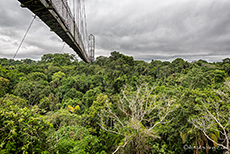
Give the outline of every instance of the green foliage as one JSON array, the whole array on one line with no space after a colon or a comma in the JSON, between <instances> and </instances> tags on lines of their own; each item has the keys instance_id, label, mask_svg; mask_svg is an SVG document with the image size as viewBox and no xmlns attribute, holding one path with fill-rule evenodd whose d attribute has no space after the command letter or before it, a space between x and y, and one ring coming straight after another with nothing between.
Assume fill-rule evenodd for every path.
<instances>
[{"instance_id":1,"label":"green foliage","mask_svg":"<svg viewBox=\"0 0 230 154\"><path fill-rule=\"evenodd\" d=\"M61 109L55 112L53 111L47 113L46 116L46 117L53 125L55 129L58 129L65 126L69 126L79 124L81 124L81 116L80 116L76 114L72 114L72 113L67 110L69 109Z\"/></svg>"},{"instance_id":2,"label":"green foliage","mask_svg":"<svg viewBox=\"0 0 230 154\"><path fill-rule=\"evenodd\" d=\"M165 144L161 145L157 142L154 142L152 146L152 150L153 148L152 152L151 150L152 154L170 154L168 153L172 154L175 154L175 152L171 151L169 151L169 147Z\"/></svg>"},{"instance_id":3,"label":"green foliage","mask_svg":"<svg viewBox=\"0 0 230 154\"><path fill-rule=\"evenodd\" d=\"M14 94L23 98L27 100L30 105L38 105L40 100L45 97L46 97L51 93L50 88L48 84L48 82L44 81L20 81L16 86L15 91L14 89Z\"/></svg>"},{"instance_id":4,"label":"green foliage","mask_svg":"<svg viewBox=\"0 0 230 154\"><path fill-rule=\"evenodd\" d=\"M97 116L97 113L99 113L99 111L105 107L106 103L108 100L108 96L106 95L101 94L99 95L98 95L96 100L94 101L93 102L93 103L86 111L87 116L92 118Z\"/></svg>"},{"instance_id":5,"label":"green foliage","mask_svg":"<svg viewBox=\"0 0 230 154\"><path fill-rule=\"evenodd\" d=\"M40 109L42 109L43 112L55 111L55 110L59 109L61 105L58 102L57 98L55 98L53 93L52 93L47 97L45 97L40 100L38 105Z\"/></svg>"},{"instance_id":6,"label":"green foliage","mask_svg":"<svg viewBox=\"0 0 230 154\"><path fill-rule=\"evenodd\" d=\"M65 77L65 73L64 73L60 71L55 73L54 73L52 77L52 80L51 84L52 84L55 89L56 87L61 85L61 80Z\"/></svg>"},{"instance_id":7,"label":"green foliage","mask_svg":"<svg viewBox=\"0 0 230 154\"><path fill-rule=\"evenodd\" d=\"M4 96L7 92L8 91L9 81L9 80L2 77L0 77L0 90L1 88L0 93L0 97Z\"/></svg>"},{"instance_id":8,"label":"green foliage","mask_svg":"<svg viewBox=\"0 0 230 154\"><path fill-rule=\"evenodd\" d=\"M27 76L28 80L41 81L39 80L47 81L47 77L44 73L38 72L35 72L28 74L28 78Z\"/></svg>"},{"instance_id":9,"label":"green foliage","mask_svg":"<svg viewBox=\"0 0 230 154\"><path fill-rule=\"evenodd\" d=\"M76 125L74 126L66 126L62 127L58 130L54 132L50 135L51 137L50 141L53 146L53 151L57 153L64 153L68 154L69 153L80 154L95 153L100 152L99 147L101 146L99 142L98 138L90 134L90 133L86 128Z\"/></svg>"},{"instance_id":10,"label":"green foliage","mask_svg":"<svg viewBox=\"0 0 230 154\"><path fill-rule=\"evenodd\" d=\"M95 89L88 90L83 96L82 101L85 105L88 109L93 103L93 101L95 101L97 97L100 93L100 88L93 88Z\"/></svg>"},{"instance_id":11,"label":"green foliage","mask_svg":"<svg viewBox=\"0 0 230 154\"><path fill-rule=\"evenodd\" d=\"M207 129L207 133L213 141L209 141L193 124L188 122L189 118L199 116L204 118L209 114L204 111L203 102L210 111L215 117L217 109L219 117L224 117L219 121L225 125L229 123L225 120L229 118L229 101L230 93L228 87L230 71L230 58L225 58L222 62L210 63L202 59L190 63L181 58L177 58L171 62L157 60L153 60L149 63L141 60L134 60L133 57L115 51L108 57L101 56L97 58L93 64L88 64L82 61L78 62L77 58L73 55L65 54L47 54L43 56L40 61L36 61L29 59L17 60L0 58L0 153L99 153L112 153L116 150L118 146L122 146L128 141L124 148L119 149L119 153L137 153L138 149L141 153L179 153L184 154L191 153L208 153L212 154L224 152L221 149L217 150L184 149L184 145L190 145L194 147L205 146L217 146L216 142L220 143L223 133L215 131L221 127L213 123L208 126L213 126L214 130ZM147 132L147 130L161 118L165 110L165 106L170 99L178 108L166 116L165 123L155 126L153 131ZM140 114L146 109L154 107L156 104L157 108L144 117L142 121L131 116L133 113ZM107 114L108 118L102 118L97 116L102 114L101 110L108 109L108 106L115 115ZM153 89L147 96L144 88L137 93L137 85L142 85L144 82L148 85L147 90ZM104 120L104 127L114 131L120 130L120 134L103 130L99 125L101 120ZM125 127L121 127L114 116L117 115ZM155 104L149 102L153 98ZM229 127L225 127L229 133ZM124 93L127 97L122 97ZM158 137L160 138L152 138L152 136ZM130 99L133 97L138 99Z\"/></svg>"},{"instance_id":12,"label":"green foliage","mask_svg":"<svg viewBox=\"0 0 230 154\"><path fill-rule=\"evenodd\" d=\"M0 153L20 153L24 152L33 153L40 153L48 148L46 145L47 132L52 126L47 120L38 113L39 109L36 105L31 108L26 107L26 101L12 95L13 96L7 96L4 98L0 99L0 125L1 129L0 134L1 138L0 139L1 145L0 149Z\"/></svg>"},{"instance_id":13,"label":"green foliage","mask_svg":"<svg viewBox=\"0 0 230 154\"><path fill-rule=\"evenodd\" d=\"M55 55L49 54L45 54L47 55L43 55L41 59L41 62L46 63L51 63L55 66L59 66L60 68L60 66L69 65L71 64L71 61L75 60L75 56L74 55L64 54L53 54Z\"/></svg>"},{"instance_id":14,"label":"green foliage","mask_svg":"<svg viewBox=\"0 0 230 154\"><path fill-rule=\"evenodd\" d=\"M91 128L91 132L95 134L98 134L100 130L100 128L98 124L100 121L100 117L97 115L100 113L101 109L104 109L107 101L109 100L107 95L100 94L96 97L98 98L94 101L93 102L91 106L85 110L84 115L84 123L87 124L87 127Z\"/></svg>"}]
</instances>

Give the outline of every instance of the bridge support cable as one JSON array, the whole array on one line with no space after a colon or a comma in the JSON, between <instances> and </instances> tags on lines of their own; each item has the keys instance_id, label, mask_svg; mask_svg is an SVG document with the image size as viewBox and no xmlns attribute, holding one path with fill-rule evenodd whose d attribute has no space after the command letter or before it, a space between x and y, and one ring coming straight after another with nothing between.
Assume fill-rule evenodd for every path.
<instances>
[{"instance_id":1,"label":"bridge support cable","mask_svg":"<svg viewBox=\"0 0 230 154\"><path fill-rule=\"evenodd\" d=\"M62 52L65 46L65 43L64 43L60 51L59 52L59 53L63 53Z\"/></svg>"},{"instance_id":2,"label":"bridge support cable","mask_svg":"<svg viewBox=\"0 0 230 154\"><path fill-rule=\"evenodd\" d=\"M89 54L89 45L88 47L89 43L88 35L87 28L86 16L85 5L85 0L83 0L83 23L84 29L83 27L84 31L84 35L83 33L84 39L83 39L85 42L84 41L85 45L87 48L86 50L88 51L88 56Z\"/></svg>"},{"instance_id":3,"label":"bridge support cable","mask_svg":"<svg viewBox=\"0 0 230 154\"><path fill-rule=\"evenodd\" d=\"M19 45L17 49L15 55L14 53L13 60L15 58L23 43L29 31L30 30L33 23L36 17L36 16L35 14L30 24L29 23L29 27L27 28L26 32L23 37L20 44Z\"/></svg>"},{"instance_id":4,"label":"bridge support cable","mask_svg":"<svg viewBox=\"0 0 230 154\"><path fill-rule=\"evenodd\" d=\"M77 1L73 0L73 5L72 3L73 7L73 13L74 27L74 38L76 38L76 34L75 31L77 27L76 26L76 3L75 2Z\"/></svg>"}]
</instances>

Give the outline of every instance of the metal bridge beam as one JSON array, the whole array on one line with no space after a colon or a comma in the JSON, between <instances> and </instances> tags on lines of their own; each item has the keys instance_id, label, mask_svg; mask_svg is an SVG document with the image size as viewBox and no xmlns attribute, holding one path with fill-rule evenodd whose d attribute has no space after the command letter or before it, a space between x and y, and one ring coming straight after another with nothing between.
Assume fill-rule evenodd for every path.
<instances>
[{"instance_id":1,"label":"metal bridge beam","mask_svg":"<svg viewBox=\"0 0 230 154\"><path fill-rule=\"evenodd\" d=\"M74 36L75 35L70 33L68 27L66 24L64 20L55 8L53 7L52 2L51 0L17 0L22 3L21 4L22 7L26 7L39 17L45 24L49 26L52 31L53 31L65 42L78 54L81 59L90 64L91 60L88 56L85 50L81 48L81 46L77 41Z\"/></svg>"}]
</instances>

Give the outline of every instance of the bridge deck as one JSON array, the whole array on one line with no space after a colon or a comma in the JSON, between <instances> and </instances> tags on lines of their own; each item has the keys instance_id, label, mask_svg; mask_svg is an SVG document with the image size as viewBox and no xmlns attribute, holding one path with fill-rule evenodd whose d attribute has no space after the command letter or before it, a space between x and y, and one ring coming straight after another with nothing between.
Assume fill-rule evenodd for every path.
<instances>
[{"instance_id":1,"label":"bridge deck","mask_svg":"<svg viewBox=\"0 0 230 154\"><path fill-rule=\"evenodd\" d=\"M53 7L52 2L51 0L17 0L21 2L21 6L24 7L26 7L39 17L45 24L49 26L52 31L53 31L65 42L79 55L81 59L88 63L92 62L91 61L86 53L85 49L82 49L81 46L83 46L79 43L77 42L83 42L81 41L77 41L73 35L70 31L64 20L55 8ZM74 27L75 29L75 25L74 23ZM75 34L78 35L80 34Z\"/></svg>"}]
</instances>

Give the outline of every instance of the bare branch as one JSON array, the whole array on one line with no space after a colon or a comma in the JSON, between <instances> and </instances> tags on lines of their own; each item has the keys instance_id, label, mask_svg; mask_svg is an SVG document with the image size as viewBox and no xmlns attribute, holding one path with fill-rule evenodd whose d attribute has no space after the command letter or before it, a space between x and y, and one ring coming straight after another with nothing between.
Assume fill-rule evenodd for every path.
<instances>
[{"instance_id":1,"label":"bare branch","mask_svg":"<svg viewBox=\"0 0 230 154\"><path fill-rule=\"evenodd\" d=\"M132 136L134 137L138 135L142 138L148 137L156 137L156 133L154 132L154 128L158 125L166 122L164 121L170 112L174 111L178 107L171 104L175 101L174 100L163 97L161 100L157 101L157 96L153 94L154 87L149 88L145 83L141 85L136 87L138 89L135 91L127 91L127 86L121 91L121 95L120 100L117 105L119 110L127 117L122 117L117 114L110 106L108 101L104 110L101 110L101 114L99 115L101 119L100 127L104 130L115 134L124 136L125 144L118 146L114 153L116 153L121 147L125 147L129 142ZM114 120L114 126L107 127L105 120L109 118ZM142 123L143 121L147 121L149 125L147 126ZM159 114L152 113L156 110ZM166 102L168 103L161 103ZM169 122L171 121L166 121Z\"/></svg>"},{"instance_id":2,"label":"bare branch","mask_svg":"<svg viewBox=\"0 0 230 154\"><path fill-rule=\"evenodd\" d=\"M61 138L57 138L57 140L54 146L55 148L56 146L60 140L65 134L65 132L66 132L68 128L66 128L60 137ZM57 135L58 135L58 134L57 133Z\"/></svg>"},{"instance_id":3,"label":"bare branch","mask_svg":"<svg viewBox=\"0 0 230 154\"><path fill-rule=\"evenodd\" d=\"M123 148L127 145L128 141L127 141L122 145L118 146L117 149L111 154L115 154L122 146Z\"/></svg>"}]
</instances>

